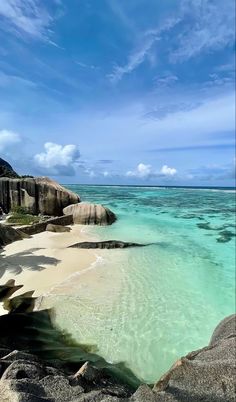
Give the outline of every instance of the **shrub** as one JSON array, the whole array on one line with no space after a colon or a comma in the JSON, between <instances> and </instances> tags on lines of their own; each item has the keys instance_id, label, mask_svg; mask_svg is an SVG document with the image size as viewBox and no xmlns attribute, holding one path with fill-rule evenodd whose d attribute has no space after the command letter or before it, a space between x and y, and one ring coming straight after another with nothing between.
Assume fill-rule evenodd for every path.
<instances>
[{"instance_id":1,"label":"shrub","mask_svg":"<svg viewBox=\"0 0 236 402\"><path fill-rule=\"evenodd\" d=\"M17 206L13 206L11 209L11 213L13 214L17 214L24 215L28 214L27 208L21 206L15 205Z\"/></svg>"}]
</instances>

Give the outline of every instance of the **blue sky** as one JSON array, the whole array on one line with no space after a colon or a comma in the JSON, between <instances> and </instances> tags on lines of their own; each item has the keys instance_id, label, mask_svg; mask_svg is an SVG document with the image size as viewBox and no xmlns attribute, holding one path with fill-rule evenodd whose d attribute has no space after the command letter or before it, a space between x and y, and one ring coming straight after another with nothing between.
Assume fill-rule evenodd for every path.
<instances>
[{"instance_id":1,"label":"blue sky","mask_svg":"<svg viewBox=\"0 0 236 402\"><path fill-rule=\"evenodd\" d=\"M48 175L63 183L75 183L124 184L234 186L235 148L234 40L235 24L234 0L219 0L69 0L0 0L0 156L7 159L21 174Z\"/></svg>"}]
</instances>

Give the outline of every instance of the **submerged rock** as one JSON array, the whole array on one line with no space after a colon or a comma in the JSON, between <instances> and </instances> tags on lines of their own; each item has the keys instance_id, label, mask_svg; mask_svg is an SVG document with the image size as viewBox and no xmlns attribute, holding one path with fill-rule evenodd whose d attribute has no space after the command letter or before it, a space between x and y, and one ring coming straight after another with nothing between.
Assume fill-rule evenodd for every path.
<instances>
[{"instance_id":1,"label":"submerged rock","mask_svg":"<svg viewBox=\"0 0 236 402\"><path fill-rule=\"evenodd\" d=\"M88 242L82 242L71 245L70 248L92 249L115 249L119 248L119 249L135 247L143 247L149 245L147 244L142 244L130 242L126 242L115 240L110 240L108 241Z\"/></svg>"},{"instance_id":2,"label":"submerged rock","mask_svg":"<svg viewBox=\"0 0 236 402\"><path fill-rule=\"evenodd\" d=\"M70 232L72 228L64 226L60 225L52 224L47 224L46 231L54 232L57 233Z\"/></svg>"},{"instance_id":3,"label":"submerged rock","mask_svg":"<svg viewBox=\"0 0 236 402\"><path fill-rule=\"evenodd\" d=\"M116 221L116 216L111 210L104 206L99 204L82 203L78 204L70 205L62 210L65 215L73 214L73 222L77 224L92 225L110 225Z\"/></svg>"},{"instance_id":4,"label":"submerged rock","mask_svg":"<svg viewBox=\"0 0 236 402\"><path fill-rule=\"evenodd\" d=\"M55 216L62 215L62 211L66 206L80 202L80 199L78 195L66 189L54 181L46 177L24 178L13 179L4 177L5 178L0 178L0 204L7 214L13 207L20 206L27 210L27 212L34 215L39 213L44 215Z\"/></svg>"},{"instance_id":5,"label":"submerged rock","mask_svg":"<svg viewBox=\"0 0 236 402\"><path fill-rule=\"evenodd\" d=\"M232 238L236 236L235 233L232 232L228 230L224 230L220 232L219 233L220 237L217 238L217 242L221 243L225 243L230 241Z\"/></svg>"}]
</instances>

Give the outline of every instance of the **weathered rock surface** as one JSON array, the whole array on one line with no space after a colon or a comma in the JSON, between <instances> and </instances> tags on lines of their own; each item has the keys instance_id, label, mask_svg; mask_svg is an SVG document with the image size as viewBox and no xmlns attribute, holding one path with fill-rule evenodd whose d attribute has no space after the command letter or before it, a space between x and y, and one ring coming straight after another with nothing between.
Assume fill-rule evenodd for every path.
<instances>
[{"instance_id":1,"label":"weathered rock surface","mask_svg":"<svg viewBox=\"0 0 236 402\"><path fill-rule=\"evenodd\" d=\"M132 393L125 385L117 384L100 369L95 368L87 362L75 375L68 375L63 371L55 367L48 365L33 355L27 353L23 353L16 350L8 354L6 349L6 354L0 360L0 364L2 368L0 383L0 398L1 402L26 401L70 402L89 401L87 402L106 401L116 401L127 400Z\"/></svg>"},{"instance_id":2,"label":"weathered rock surface","mask_svg":"<svg viewBox=\"0 0 236 402\"><path fill-rule=\"evenodd\" d=\"M135 247L143 247L149 245L147 244L142 244L129 242L125 242L116 240L110 240L108 241L88 242L82 242L71 245L70 248L92 249L115 249L119 248L119 249Z\"/></svg>"},{"instance_id":3,"label":"weathered rock surface","mask_svg":"<svg viewBox=\"0 0 236 402\"><path fill-rule=\"evenodd\" d=\"M60 225L52 224L47 224L46 231L54 232L57 233L70 232L72 228L64 226Z\"/></svg>"},{"instance_id":4,"label":"weathered rock surface","mask_svg":"<svg viewBox=\"0 0 236 402\"><path fill-rule=\"evenodd\" d=\"M32 235L40 233L46 230L46 229L49 224L61 226L72 225L73 223L73 219L72 215L65 215L67 216L62 216L51 218L43 222L38 223L31 225L24 226L20 228L20 231L26 234L27 235Z\"/></svg>"},{"instance_id":5,"label":"weathered rock surface","mask_svg":"<svg viewBox=\"0 0 236 402\"><path fill-rule=\"evenodd\" d=\"M63 212L65 215L72 214L73 216L74 223L78 224L91 225L110 225L116 221L116 215L110 210L102 205L99 204L81 203L80 204L70 205L63 209Z\"/></svg>"},{"instance_id":6,"label":"weathered rock surface","mask_svg":"<svg viewBox=\"0 0 236 402\"><path fill-rule=\"evenodd\" d=\"M9 212L13 207L18 206L24 207L30 214L44 214L42 215L57 216L62 215L62 211L66 206L80 202L79 196L61 186L57 182L45 177L14 179L3 177L5 178L0 178L0 204L3 208L5 212Z\"/></svg>"},{"instance_id":7,"label":"weathered rock surface","mask_svg":"<svg viewBox=\"0 0 236 402\"><path fill-rule=\"evenodd\" d=\"M17 230L9 226L6 226L2 224L0 224L0 248L6 246L6 245L11 243L14 241L21 240L24 238L28 237L29 236L25 234L19 230Z\"/></svg>"},{"instance_id":8,"label":"weathered rock surface","mask_svg":"<svg viewBox=\"0 0 236 402\"><path fill-rule=\"evenodd\" d=\"M13 170L12 166L6 161L1 158L0 159L0 177L18 178L19 177L17 173Z\"/></svg>"},{"instance_id":9,"label":"weathered rock surface","mask_svg":"<svg viewBox=\"0 0 236 402\"><path fill-rule=\"evenodd\" d=\"M227 318L221 322L214 332L209 346L190 353L176 362L172 367L155 385L153 390L157 397L156 401L167 402L173 402L177 401L182 402L231 402L235 401L236 396L235 391L236 357L236 336L235 323L236 315Z\"/></svg>"}]
</instances>

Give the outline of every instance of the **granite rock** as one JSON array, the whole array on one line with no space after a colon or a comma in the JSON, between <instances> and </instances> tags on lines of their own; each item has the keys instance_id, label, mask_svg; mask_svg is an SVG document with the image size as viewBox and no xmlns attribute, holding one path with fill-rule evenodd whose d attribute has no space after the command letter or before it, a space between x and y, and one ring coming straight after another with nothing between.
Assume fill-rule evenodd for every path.
<instances>
[{"instance_id":1,"label":"granite rock","mask_svg":"<svg viewBox=\"0 0 236 402\"><path fill-rule=\"evenodd\" d=\"M73 216L74 223L78 224L89 225L110 225L116 221L116 216L111 210L104 206L99 204L82 203L78 204L70 205L63 209L63 213L66 215L72 214Z\"/></svg>"},{"instance_id":2,"label":"granite rock","mask_svg":"<svg viewBox=\"0 0 236 402\"><path fill-rule=\"evenodd\" d=\"M30 237L26 234L17 229L12 228L12 227L1 224L0 225L0 248L5 246L15 241L24 239L25 238Z\"/></svg>"},{"instance_id":3,"label":"granite rock","mask_svg":"<svg viewBox=\"0 0 236 402\"><path fill-rule=\"evenodd\" d=\"M26 178L19 178L13 179L4 177L0 179L0 205L7 214L13 207L22 206L27 212L35 215L40 213L40 214L52 216L57 216L62 215L62 211L66 206L80 202L80 197L72 192L63 187L56 182L46 177Z\"/></svg>"},{"instance_id":4,"label":"granite rock","mask_svg":"<svg viewBox=\"0 0 236 402\"><path fill-rule=\"evenodd\" d=\"M143 244L130 242L126 242L115 240L109 240L109 241L89 242L82 242L71 245L70 248L90 249L115 249L119 248L119 249L135 247L142 247L147 246L147 244Z\"/></svg>"},{"instance_id":5,"label":"granite rock","mask_svg":"<svg viewBox=\"0 0 236 402\"><path fill-rule=\"evenodd\" d=\"M47 224L46 231L48 231L57 233L70 232L72 228L64 226L60 225L51 224Z\"/></svg>"}]
</instances>

